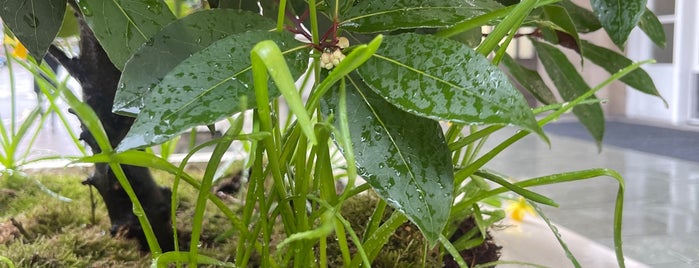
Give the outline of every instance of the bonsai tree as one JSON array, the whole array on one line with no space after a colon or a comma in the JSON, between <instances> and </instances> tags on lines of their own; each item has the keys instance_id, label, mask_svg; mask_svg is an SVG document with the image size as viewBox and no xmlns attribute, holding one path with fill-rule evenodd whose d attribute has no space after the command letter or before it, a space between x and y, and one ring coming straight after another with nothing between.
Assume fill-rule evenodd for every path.
<instances>
[{"instance_id":1,"label":"bonsai tree","mask_svg":"<svg viewBox=\"0 0 699 268\"><path fill-rule=\"evenodd\" d=\"M139 1L51 0L47 2L4 0L0 17L36 60L47 54L59 61L82 85L82 102L66 89L60 92L83 123L81 137L95 154L79 160L95 163L94 173L84 183L96 187L107 205L113 232L137 238L153 255L155 264L178 262L231 265L200 254L198 250L206 202L212 201L228 218L238 246L233 260L236 266L247 266L253 254L260 254L260 266L330 266L328 249L336 247L342 265L370 265L398 228L410 223L420 234L424 263L430 258L467 266L460 252L485 242L488 226L505 217L501 209L484 205L490 197L511 190L532 204L557 205L553 200L525 188L607 175L619 180L615 219L615 248L620 266L624 266L621 242L621 211L623 204L623 179L614 171L599 169L557 174L516 182L486 169L488 161L530 132L549 142L541 127L571 110L600 145L604 135L604 116L595 92L617 79L643 92L659 96L648 74L623 55L580 38L580 34L604 30L622 50L632 28L639 26L661 47L665 37L656 16L645 7L646 1L590 0L593 10L587 10L567 0L385 1L258 1L212 0L194 3L178 1L146 0ZM191 128L227 119L231 124L214 149L203 178L197 179L161 158L142 149L168 141ZM251 170L243 207L231 208L211 193L213 178L225 152L236 139L250 144L247 167ZM179 245L171 216L177 207L177 189L180 179L199 190L188 247ZM506 54L507 45L515 38L529 38L556 89L549 88L536 70L529 70ZM341 214L346 202L372 189L380 198L360 230ZM52 43L67 12L78 18L80 54L72 58ZM601 85L589 86L561 50L569 49L611 73ZM480 152L486 137L506 126L514 126L522 130L488 152ZM176 175L170 190L155 183L147 168L162 169ZM531 108L514 84L536 97L541 106ZM346 188L338 192L336 181L347 178ZM475 224L470 228L461 228L467 218ZM483 26L495 26L491 32L483 33ZM244 122L251 122L252 129L243 131ZM336 151L341 152L342 161L333 160ZM523 25L535 30L521 34ZM355 183L360 176L366 183Z\"/></svg>"}]
</instances>

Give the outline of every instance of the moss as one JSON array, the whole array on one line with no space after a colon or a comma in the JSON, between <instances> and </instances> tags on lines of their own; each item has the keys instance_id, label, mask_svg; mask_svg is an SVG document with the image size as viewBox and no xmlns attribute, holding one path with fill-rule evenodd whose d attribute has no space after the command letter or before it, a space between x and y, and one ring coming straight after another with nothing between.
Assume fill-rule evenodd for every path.
<instances>
[{"instance_id":1,"label":"moss","mask_svg":"<svg viewBox=\"0 0 699 268\"><path fill-rule=\"evenodd\" d=\"M381 250L376 259L372 262L372 267L422 267L424 262L425 267L441 267L441 260L435 250L429 250L425 255L425 249L426 241L417 227L413 224L408 222L399 227L386 244ZM349 221L353 229L361 241L363 238L363 232L369 219L372 215L380 198L372 191L368 191L365 193L357 195L345 201L342 208L342 216ZM327 255L330 256L328 262L330 267L341 267L343 263L339 246L336 241L335 236L328 240ZM387 220L393 211L389 206L383 216L383 220ZM355 252L356 248L350 241L350 251ZM351 241L348 234L346 240Z\"/></svg>"},{"instance_id":2,"label":"moss","mask_svg":"<svg viewBox=\"0 0 699 268\"><path fill-rule=\"evenodd\" d=\"M150 263L150 255L142 253L135 241L111 237L108 232L109 222L104 205L98 195L94 196L97 202L96 221L92 223L89 188L80 183L88 173L80 170L76 172L55 171L30 174L31 180L24 178L0 181L0 225L12 227L9 219L13 218L22 224L29 237L10 232L0 243L0 253L11 260L19 267L147 267ZM373 267L422 267L442 267L442 260L437 251L431 248L425 255L425 239L414 224L407 223L398 228L373 262ZM202 254L224 261L231 261L236 253L238 232L229 232L232 227L229 221L211 202L207 202L200 250ZM370 190L344 201L341 213L350 223L356 234L363 240L363 231L379 200L378 196ZM181 251L188 247L197 191L182 182L178 198L177 224ZM342 255L335 237L331 236L327 238L327 254L330 267L339 267L343 265ZM278 217L271 233L272 255L276 249L275 245L286 238L281 221ZM247 189L243 187L238 192L223 199L233 211L239 210ZM63 202L47 194L34 182L34 178L53 191L72 199L72 202ZM155 170L154 174L159 184L172 185L172 176ZM258 265L262 258L256 251L250 259L250 266ZM393 210L387 207L383 220L387 220ZM350 242L350 252L356 254L356 247ZM282 264L286 260L276 260Z\"/></svg>"}]
</instances>

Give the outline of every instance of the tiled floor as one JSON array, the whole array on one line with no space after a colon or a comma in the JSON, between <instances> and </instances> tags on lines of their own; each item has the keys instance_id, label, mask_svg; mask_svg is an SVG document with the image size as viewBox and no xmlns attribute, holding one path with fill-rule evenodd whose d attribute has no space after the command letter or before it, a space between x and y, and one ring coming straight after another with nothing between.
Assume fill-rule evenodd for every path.
<instances>
[{"instance_id":1,"label":"tiled floor","mask_svg":"<svg viewBox=\"0 0 699 268\"><path fill-rule=\"evenodd\" d=\"M487 167L504 173L518 179L524 179L562 172L593 168L609 168L618 171L625 179L626 187L623 222L623 233L624 251L627 256L653 267L699 267L699 163L686 161L609 146L605 146L600 154L593 143L567 137L551 135L551 148L536 137L528 137L515 144L492 161ZM589 180L532 188L538 192L554 199L560 204L560 208L546 208L545 212L556 223L605 246L613 247L612 230L614 205L618 184L611 178L603 177ZM493 141L507 137L506 133L500 133Z\"/></svg>"}]
</instances>

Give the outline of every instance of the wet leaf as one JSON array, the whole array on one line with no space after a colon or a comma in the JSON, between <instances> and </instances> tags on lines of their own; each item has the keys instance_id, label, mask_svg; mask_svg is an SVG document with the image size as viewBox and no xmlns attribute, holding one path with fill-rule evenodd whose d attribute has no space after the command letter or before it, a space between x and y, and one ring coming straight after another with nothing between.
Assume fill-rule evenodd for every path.
<instances>
[{"instance_id":1,"label":"wet leaf","mask_svg":"<svg viewBox=\"0 0 699 268\"><path fill-rule=\"evenodd\" d=\"M508 68L509 72L515 79L521 85L540 101L545 104L552 104L558 102L550 89L545 83L537 71L529 69L521 65L514 60L509 55L505 54L501 63Z\"/></svg>"},{"instance_id":2,"label":"wet leaf","mask_svg":"<svg viewBox=\"0 0 699 268\"><path fill-rule=\"evenodd\" d=\"M144 104L144 97L158 84L161 79L178 64L191 55L205 48L214 42L235 33L240 33L256 29L261 30L274 28L275 22L251 12L223 9L214 9L196 12L168 25L156 34L147 42L136 51L132 58L127 61L122 74L114 102L114 111L119 114L133 116L138 115Z\"/></svg>"},{"instance_id":3,"label":"wet leaf","mask_svg":"<svg viewBox=\"0 0 699 268\"><path fill-rule=\"evenodd\" d=\"M113 0L109 1L99 0L82 0L77 1L85 20L106 52L112 62L119 70L123 70L125 63L140 46L167 24L175 20L174 16L163 0Z\"/></svg>"},{"instance_id":4,"label":"wet leaf","mask_svg":"<svg viewBox=\"0 0 699 268\"><path fill-rule=\"evenodd\" d=\"M447 222L453 198L453 170L450 153L438 122L407 113L391 105L364 85L353 75L347 86L347 105L351 140L359 173L387 203L404 214L421 229L427 240L434 244ZM340 93L336 90L326 94L322 104L322 110L326 116L336 112Z\"/></svg>"},{"instance_id":5,"label":"wet leaf","mask_svg":"<svg viewBox=\"0 0 699 268\"><path fill-rule=\"evenodd\" d=\"M59 30L66 10L66 0L27 0L23 1L11 0L0 0L0 17L4 23L27 49L32 57L39 61L43 58Z\"/></svg>"},{"instance_id":6,"label":"wet leaf","mask_svg":"<svg viewBox=\"0 0 699 268\"><path fill-rule=\"evenodd\" d=\"M543 137L543 132L536 122L531 111L522 95L510 83L506 75L484 57L470 48L457 41L430 36L413 34L404 34L393 36L386 36L376 55L358 69L360 75L372 89L392 104L407 112L432 119L468 124L511 124L539 134Z\"/></svg>"},{"instance_id":7,"label":"wet leaf","mask_svg":"<svg viewBox=\"0 0 699 268\"><path fill-rule=\"evenodd\" d=\"M573 3L569 0L563 0L557 4L566 9L567 12L570 16L576 28L579 33L587 33L596 31L602 27L600 23L595 14L591 11L587 9L581 7Z\"/></svg>"},{"instance_id":8,"label":"wet leaf","mask_svg":"<svg viewBox=\"0 0 699 268\"><path fill-rule=\"evenodd\" d=\"M249 0L220 0L219 3L218 8L227 9L225 8L233 9L237 9L251 11L259 15L261 10L263 16L270 18L276 19L278 14L279 5L278 1L272 0L251 1ZM262 7L262 10L259 8Z\"/></svg>"},{"instance_id":9,"label":"wet leaf","mask_svg":"<svg viewBox=\"0 0 699 268\"><path fill-rule=\"evenodd\" d=\"M564 53L555 47L550 45L532 40L537 53L546 71L556 86L562 98L566 101L570 101L582 95L591 89L577 71L573 64L572 65ZM573 108L573 112L579 120L585 127L595 140L600 147L604 134L605 124L604 117L601 106L598 102L593 104L580 105Z\"/></svg>"},{"instance_id":10,"label":"wet leaf","mask_svg":"<svg viewBox=\"0 0 699 268\"><path fill-rule=\"evenodd\" d=\"M666 37L665 32L662 25L657 17L653 12L646 8L638 24L639 28L658 46L661 48L665 48L666 44Z\"/></svg>"},{"instance_id":11,"label":"wet leaf","mask_svg":"<svg viewBox=\"0 0 699 268\"><path fill-rule=\"evenodd\" d=\"M618 47L623 48L628 36L639 21L645 10L647 0L590 0L594 12L597 16L602 26L606 31L612 40Z\"/></svg>"},{"instance_id":12,"label":"wet leaf","mask_svg":"<svg viewBox=\"0 0 699 268\"><path fill-rule=\"evenodd\" d=\"M243 33L231 35L214 43L183 61L164 77L145 99L144 107L137 117L131 129L117 149L120 151L162 143L194 126L209 124L238 112L243 108L255 108L255 99L251 69L250 51L256 43L267 39L275 40L283 52L298 44L291 34L262 31L251 31ZM296 77L302 73L307 63L308 53L304 50L298 50L285 55L292 73ZM274 86L270 83L270 98L277 97L279 93ZM244 95L247 99L247 103L239 103Z\"/></svg>"},{"instance_id":13,"label":"wet leaf","mask_svg":"<svg viewBox=\"0 0 699 268\"><path fill-rule=\"evenodd\" d=\"M450 0L386 0L384 1L362 1L347 12L341 21L340 27L353 31L365 33L390 31L400 29L430 28L451 26L455 24L504 7L493 0L474 0L470 1Z\"/></svg>"},{"instance_id":14,"label":"wet leaf","mask_svg":"<svg viewBox=\"0 0 699 268\"><path fill-rule=\"evenodd\" d=\"M632 64L633 62L621 54L606 48L598 46L583 40L583 52L584 57L601 67L611 74L615 73L620 70ZM619 80L636 89L644 93L660 97L665 103L667 106L667 103L657 90L652 79L647 72L639 68L626 75L619 79Z\"/></svg>"}]
</instances>

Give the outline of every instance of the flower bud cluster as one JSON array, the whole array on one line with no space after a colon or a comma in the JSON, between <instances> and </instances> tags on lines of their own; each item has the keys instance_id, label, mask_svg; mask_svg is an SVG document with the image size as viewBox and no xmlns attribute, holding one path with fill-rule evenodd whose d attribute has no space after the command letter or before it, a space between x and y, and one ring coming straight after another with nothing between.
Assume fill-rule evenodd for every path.
<instances>
[{"instance_id":1,"label":"flower bud cluster","mask_svg":"<svg viewBox=\"0 0 699 268\"><path fill-rule=\"evenodd\" d=\"M343 54L342 49L349 47L349 40L345 37L338 37L337 39L336 48L333 50L328 50L324 51L321 55L321 67L325 68L329 70L338 65L345 57L344 52Z\"/></svg>"},{"instance_id":2,"label":"flower bud cluster","mask_svg":"<svg viewBox=\"0 0 699 268\"><path fill-rule=\"evenodd\" d=\"M321 55L321 67L325 68L329 70L338 65L345 57L346 56L342 53L341 49L337 49L332 52L323 52Z\"/></svg>"}]
</instances>

